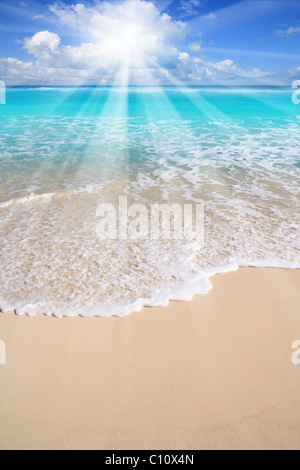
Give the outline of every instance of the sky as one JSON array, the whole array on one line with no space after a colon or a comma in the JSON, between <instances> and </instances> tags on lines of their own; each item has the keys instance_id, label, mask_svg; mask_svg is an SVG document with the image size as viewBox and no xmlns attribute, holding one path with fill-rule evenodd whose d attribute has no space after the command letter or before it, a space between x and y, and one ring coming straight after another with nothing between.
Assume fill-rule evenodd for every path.
<instances>
[{"instance_id":1,"label":"sky","mask_svg":"<svg viewBox=\"0 0 300 470\"><path fill-rule=\"evenodd\" d=\"M32 86L97 85L158 85L226 85L230 86L261 85L291 86L292 82L300 78L300 0L175 0L150 0L70 1L0 0L0 79L9 86L22 85Z\"/></svg>"}]
</instances>

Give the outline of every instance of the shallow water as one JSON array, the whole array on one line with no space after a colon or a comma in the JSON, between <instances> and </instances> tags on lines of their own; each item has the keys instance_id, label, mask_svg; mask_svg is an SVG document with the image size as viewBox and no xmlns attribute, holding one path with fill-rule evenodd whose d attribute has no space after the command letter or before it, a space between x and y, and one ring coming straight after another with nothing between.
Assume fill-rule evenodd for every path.
<instances>
[{"instance_id":1,"label":"shallow water","mask_svg":"<svg viewBox=\"0 0 300 470\"><path fill-rule=\"evenodd\" d=\"M244 266L263 266L300 267L299 244L299 209L300 163L299 128L300 106L292 105L290 89L171 88L42 88L16 88L8 90L7 105L0 107L0 233L1 251L0 307L17 309L18 313L68 315L121 315L138 309L143 305L166 305L169 299L186 300L196 293L206 292L211 286L209 278L212 274ZM119 196L128 196L128 203L143 203L148 207L155 203L203 204L205 211L205 242L181 240L99 240L97 233L97 209L100 203L112 203L117 207Z\"/></svg>"}]
</instances>

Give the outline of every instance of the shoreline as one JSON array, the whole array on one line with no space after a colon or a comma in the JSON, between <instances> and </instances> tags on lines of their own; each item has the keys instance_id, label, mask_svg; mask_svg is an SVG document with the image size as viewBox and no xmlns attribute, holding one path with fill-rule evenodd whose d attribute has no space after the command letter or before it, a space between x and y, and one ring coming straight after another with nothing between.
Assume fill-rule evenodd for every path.
<instances>
[{"instance_id":1,"label":"shoreline","mask_svg":"<svg viewBox=\"0 0 300 470\"><path fill-rule=\"evenodd\" d=\"M161 449L296 449L300 447L300 367L292 363L292 343L300 338L300 269L242 268L237 271L214 276L211 280L213 287L207 295L198 295L189 302L170 302L169 307L149 308L121 317L74 317L18 316L10 312L0 313L0 339L6 343L7 365L0 365L0 449Z\"/></svg>"},{"instance_id":2,"label":"shoreline","mask_svg":"<svg viewBox=\"0 0 300 470\"><path fill-rule=\"evenodd\" d=\"M233 263L219 267L213 268L203 268L203 271L196 274L175 287L159 291L154 297L148 298L138 298L134 301L130 303L122 305L114 305L98 304L88 308L89 314L81 312L81 308L67 310L62 314L62 306L55 313L55 307L52 312L49 304L40 301L35 304L21 302L17 307L8 306L9 303L0 298L0 314L10 312L19 316L35 317L41 315L48 317L61 318L74 318L78 317L85 318L121 318L133 314L140 313L143 309L166 308L175 303L183 303L190 302L199 296L205 295L209 295L214 285L214 280L216 276L223 275L247 269L284 270L292 270L300 271L300 264L296 262L275 263L268 265L259 262L246 265Z\"/></svg>"}]
</instances>

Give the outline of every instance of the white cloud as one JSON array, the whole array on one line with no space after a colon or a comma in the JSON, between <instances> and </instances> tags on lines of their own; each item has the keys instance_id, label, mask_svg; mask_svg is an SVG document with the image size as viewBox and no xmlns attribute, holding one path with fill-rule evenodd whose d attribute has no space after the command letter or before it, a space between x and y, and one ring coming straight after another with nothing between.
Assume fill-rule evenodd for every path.
<instances>
[{"instance_id":1,"label":"white cloud","mask_svg":"<svg viewBox=\"0 0 300 470\"><path fill-rule=\"evenodd\" d=\"M24 44L25 49L36 56L38 64L50 67L59 67L63 66L75 69L88 69L109 72L121 66L133 68L172 68L180 54L177 46L184 37L185 33L185 24L179 21L173 21L171 17L166 14L160 14L154 4L141 0L128 0L114 4L103 3L93 7L87 7L81 4L68 6L56 4L50 8L61 24L69 25L77 31L84 31L89 41L78 46L63 46L58 35L47 31L39 32L31 38L26 38Z\"/></svg>"},{"instance_id":2,"label":"white cloud","mask_svg":"<svg viewBox=\"0 0 300 470\"><path fill-rule=\"evenodd\" d=\"M181 52L179 55L179 60L182 62L186 62L190 59L190 55L186 52Z\"/></svg>"},{"instance_id":3,"label":"white cloud","mask_svg":"<svg viewBox=\"0 0 300 470\"><path fill-rule=\"evenodd\" d=\"M202 46L202 41L196 41L198 42L193 42L189 44L189 48L192 52L196 53L200 51Z\"/></svg>"},{"instance_id":4,"label":"white cloud","mask_svg":"<svg viewBox=\"0 0 300 470\"><path fill-rule=\"evenodd\" d=\"M239 68L232 60L228 59L215 63L205 61L199 58L194 58L194 64L193 71L189 74L189 78L198 81L203 81L208 80L216 82L220 81L236 79L236 78L249 79L259 79L276 76L276 72L264 71L260 70L259 68L255 68L246 70Z\"/></svg>"},{"instance_id":5,"label":"white cloud","mask_svg":"<svg viewBox=\"0 0 300 470\"><path fill-rule=\"evenodd\" d=\"M228 59L215 63L196 57L201 50L201 41L192 42L186 47L180 46L187 33L186 23L175 21L168 15L160 13L155 5L149 1L141 0L124 0L113 3L98 3L94 6L54 4L50 8L59 27L63 25L73 28L76 33L80 32L86 34L86 41L77 46L64 44L60 36L52 31L41 31L23 40L23 47L34 58L29 62L23 62L15 58L0 59L0 77L9 84L68 85L97 84L159 84L170 83L173 79L197 83L233 79L254 80L272 77L275 73L262 71L257 68L246 70L239 68L232 60ZM183 3L195 7L201 5L198 0Z\"/></svg>"},{"instance_id":6,"label":"white cloud","mask_svg":"<svg viewBox=\"0 0 300 470\"><path fill-rule=\"evenodd\" d=\"M50 6L50 10L59 20L61 24L65 24L74 28L85 32L93 38L104 41L111 36L116 37L121 36L125 36L126 40L133 39L140 34L152 37L155 35L159 38L173 37L175 38L182 37L182 32L185 26L182 22L173 20L170 16L165 13L161 14L152 2L144 0L125 0L114 3L99 3L92 7L88 7L81 4L73 5L69 5L57 4Z\"/></svg>"},{"instance_id":7,"label":"white cloud","mask_svg":"<svg viewBox=\"0 0 300 470\"><path fill-rule=\"evenodd\" d=\"M56 34L52 33L48 31L39 32L30 38L25 38L24 43L24 48L31 54L37 57L41 61L46 61L51 60L54 54L58 53L58 48L61 42L60 37Z\"/></svg>"},{"instance_id":8,"label":"white cloud","mask_svg":"<svg viewBox=\"0 0 300 470\"><path fill-rule=\"evenodd\" d=\"M299 34L300 32L300 27L289 27L288 29L284 30L279 30L275 31L275 34L281 37L289 37L295 34Z\"/></svg>"},{"instance_id":9,"label":"white cloud","mask_svg":"<svg viewBox=\"0 0 300 470\"><path fill-rule=\"evenodd\" d=\"M179 5L178 10L181 14L183 17L192 16L193 16L199 13L199 9L202 5L203 2L200 0L181 0Z\"/></svg>"},{"instance_id":10,"label":"white cloud","mask_svg":"<svg viewBox=\"0 0 300 470\"><path fill-rule=\"evenodd\" d=\"M300 66L296 67L295 67L289 70L288 72L290 76L295 78L300 77Z\"/></svg>"},{"instance_id":11,"label":"white cloud","mask_svg":"<svg viewBox=\"0 0 300 470\"><path fill-rule=\"evenodd\" d=\"M88 80L90 76L90 72L82 70L77 71L76 76L69 68L55 68L41 67L31 62L23 62L14 58L0 58L0 78L5 81L7 85L13 86L18 85L61 85L65 84L72 85L79 85Z\"/></svg>"},{"instance_id":12,"label":"white cloud","mask_svg":"<svg viewBox=\"0 0 300 470\"><path fill-rule=\"evenodd\" d=\"M23 62L15 58L0 58L0 75L2 80L7 81L14 77L20 78L21 75L25 73L32 73L33 71L33 63L31 62Z\"/></svg>"},{"instance_id":13,"label":"white cloud","mask_svg":"<svg viewBox=\"0 0 300 470\"><path fill-rule=\"evenodd\" d=\"M202 18L213 21L217 20L217 16L213 13L209 13L209 14L202 16Z\"/></svg>"}]
</instances>

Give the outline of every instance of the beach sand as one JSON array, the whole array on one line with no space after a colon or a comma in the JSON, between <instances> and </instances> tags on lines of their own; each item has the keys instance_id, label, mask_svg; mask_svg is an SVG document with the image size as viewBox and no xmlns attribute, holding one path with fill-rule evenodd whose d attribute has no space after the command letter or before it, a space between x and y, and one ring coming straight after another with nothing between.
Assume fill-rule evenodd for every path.
<instances>
[{"instance_id":1,"label":"beach sand","mask_svg":"<svg viewBox=\"0 0 300 470\"><path fill-rule=\"evenodd\" d=\"M120 318L69 318L57 319L40 315L35 317L17 316L10 312L0 314L0 339L6 342L7 365L0 365L0 449L159 449L300 449L300 367L292 364L292 343L300 338L300 270L260 269L241 269L237 272L219 275L212 278L213 288L209 294L197 297L190 303L172 303L166 308L143 309L141 312Z\"/></svg>"}]
</instances>

